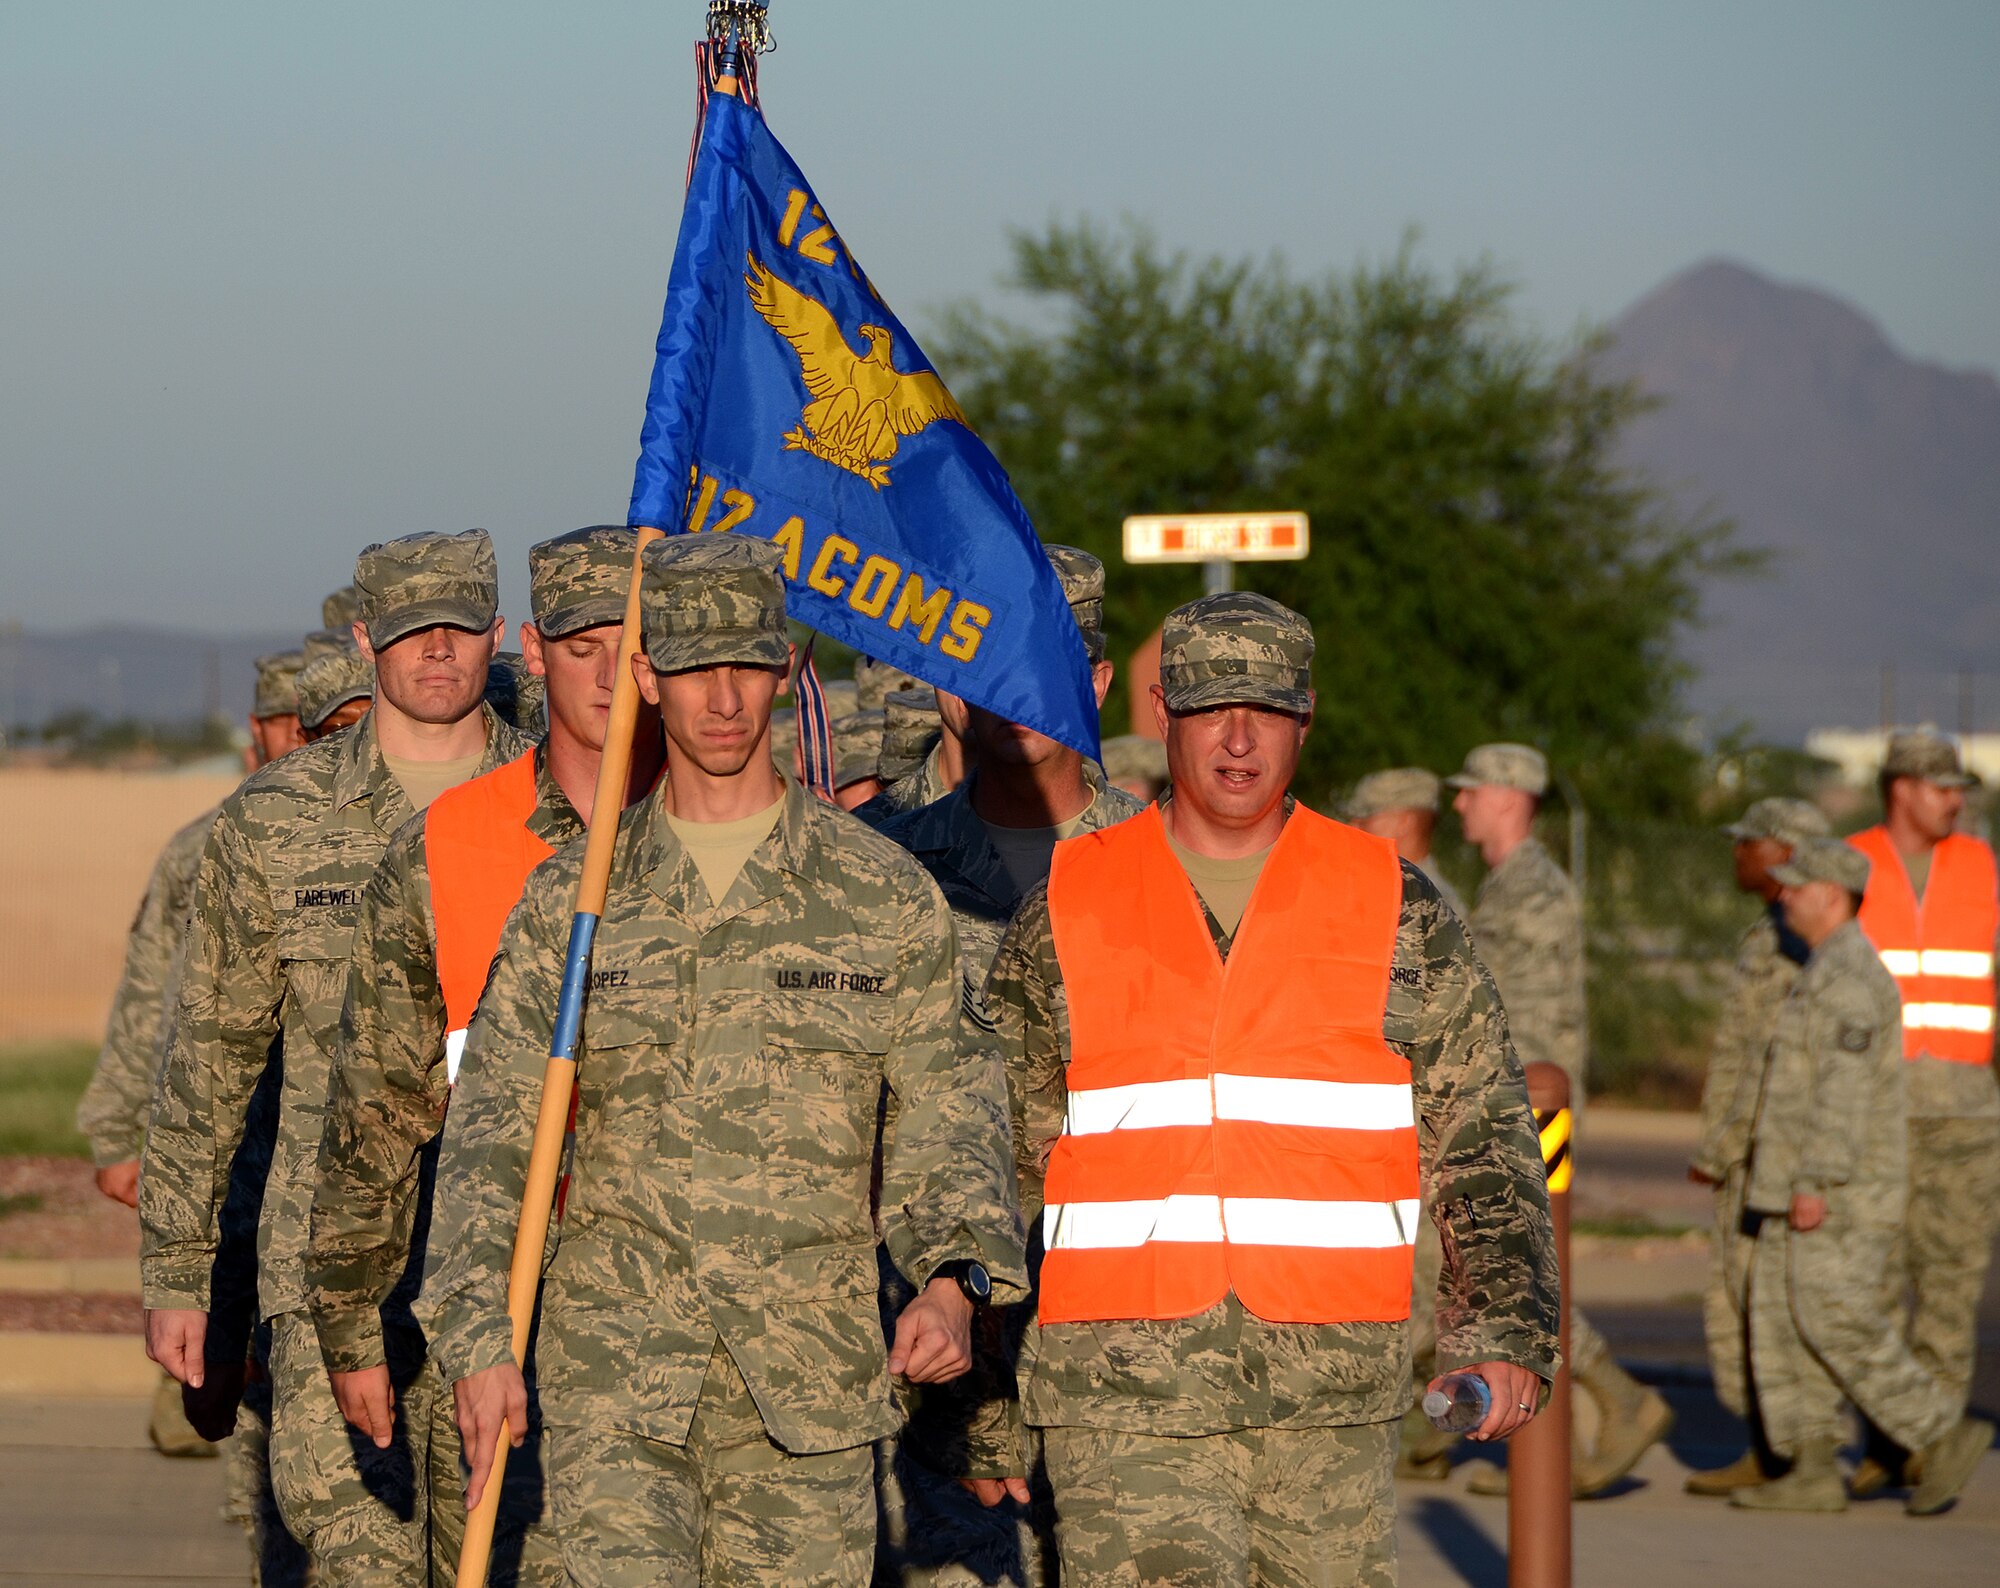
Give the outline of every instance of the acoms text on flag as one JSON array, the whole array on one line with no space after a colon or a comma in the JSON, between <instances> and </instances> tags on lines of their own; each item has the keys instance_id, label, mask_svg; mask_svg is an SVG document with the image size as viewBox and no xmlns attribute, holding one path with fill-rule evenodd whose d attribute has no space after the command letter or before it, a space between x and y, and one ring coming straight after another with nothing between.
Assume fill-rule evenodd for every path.
<instances>
[{"instance_id":1,"label":"acoms text on flag","mask_svg":"<svg viewBox=\"0 0 2000 1588\"><path fill-rule=\"evenodd\" d=\"M712 95L680 229L660 331L628 522L682 531L757 533L782 548L791 615L863 652L1094 756L1098 719L1086 654L1057 578L1006 476L905 328L888 308L757 111L728 94Z\"/></svg>"}]
</instances>

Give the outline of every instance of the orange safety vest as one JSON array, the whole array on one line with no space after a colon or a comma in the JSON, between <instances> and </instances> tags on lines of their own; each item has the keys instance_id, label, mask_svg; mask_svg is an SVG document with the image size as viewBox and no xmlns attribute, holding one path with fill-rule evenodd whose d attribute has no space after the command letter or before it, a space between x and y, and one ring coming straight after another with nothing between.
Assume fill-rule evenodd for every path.
<instances>
[{"instance_id":1,"label":"orange safety vest","mask_svg":"<svg viewBox=\"0 0 2000 1588\"><path fill-rule=\"evenodd\" d=\"M1897 983L1901 998L1905 1058L1925 1056L1984 1066L1992 1059L1996 993L1994 949L2000 926L2000 876L1992 849L1967 835L1952 834L1935 847L1923 899L1919 902L1905 865L1884 827L1877 826L1855 835L1848 841L1870 859L1871 871L1857 920Z\"/></svg>"},{"instance_id":2,"label":"orange safety vest","mask_svg":"<svg viewBox=\"0 0 2000 1588\"><path fill-rule=\"evenodd\" d=\"M1047 1169L1039 1314L1041 1323L1196 1316L1234 1293L1255 1316L1281 1323L1396 1321L1408 1318L1420 1188L1410 1064L1385 1043L1382 1028L1402 898L1401 870L1392 844L1298 807L1268 858L1226 961L1217 953L1195 890L1169 846L1157 806L1123 823L1058 844L1048 887L1054 943L1068 1002L1071 1043L1066 1120Z\"/></svg>"},{"instance_id":3,"label":"orange safety vest","mask_svg":"<svg viewBox=\"0 0 2000 1588\"><path fill-rule=\"evenodd\" d=\"M425 844L436 933L436 965L447 1013L446 1055L449 1078L454 1082L470 1022L487 980L507 917L520 897L529 873L555 850L525 826L537 804L534 753L530 751L489 773L444 791L429 806L425 823Z\"/></svg>"}]
</instances>

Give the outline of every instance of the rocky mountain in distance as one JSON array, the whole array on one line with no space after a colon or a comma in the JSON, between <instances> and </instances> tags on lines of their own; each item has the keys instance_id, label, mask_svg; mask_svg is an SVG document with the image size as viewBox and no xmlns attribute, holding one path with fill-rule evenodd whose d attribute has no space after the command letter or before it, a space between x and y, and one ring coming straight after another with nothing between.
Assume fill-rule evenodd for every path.
<instances>
[{"instance_id":1,"label":"rocky mountain in distance","mask_svg":"<svg viewBox=\"0 0 2000 1588\"><path fill-rule=\"evenodd\" d=\"M1767 577L1720 583L1708 593L1709 625L1688 637L1684 651L1700 672L1689 702L1715 726L1745 719L1774 740L1796 742L1811 726L1876 723L1882 709L1886 666L1899 720L1930 717L1956 728L1967 703L1982 730L2000 725L2000 382L1984 370L1957 370L1905 357L1864 314L1820 290L1776 282L1738 264L1710 260L1673 277L1614 321L1603 367L1663 400L1628 432L1623 455L1691 507L1706 504L1736 520L1743 543L1773 552Z\"/></svg>"}]
</instances>

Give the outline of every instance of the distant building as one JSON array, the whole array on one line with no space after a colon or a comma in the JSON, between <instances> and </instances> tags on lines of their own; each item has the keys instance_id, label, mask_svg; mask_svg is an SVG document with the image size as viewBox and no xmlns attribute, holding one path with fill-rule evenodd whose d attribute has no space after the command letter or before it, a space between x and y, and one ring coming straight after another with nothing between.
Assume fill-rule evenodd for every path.
<instances>
[{"instance_id":1,"label":"distant building","mask_svg":"<svg viewBox=\"0 0 2000 1588\"><path fill-rule=\"evenodd\" d=\"M1854 786L1870 786L1877 776L1886 748L1887 732L1877 729L1826 728L1808 731L1805 741L1806 752L1838 766L1842 783ZM1988 786L2000 784L2000 732L1956 736L1964 765Z\"/></svg>"}]
</instances>

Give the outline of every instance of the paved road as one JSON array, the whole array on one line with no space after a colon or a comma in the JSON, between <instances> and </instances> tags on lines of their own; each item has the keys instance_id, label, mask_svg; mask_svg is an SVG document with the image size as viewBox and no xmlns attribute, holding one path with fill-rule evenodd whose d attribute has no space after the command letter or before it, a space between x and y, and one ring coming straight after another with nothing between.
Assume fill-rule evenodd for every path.
<instances>
[{"instance_id":1,"label":"paved road","mask_svg":"<svg viewBox=\"0 0 2000 1588\"><path fill-rule=\"evenodd\" d=\"M222 1478L217 1462L166 1461L145 1445L143 1401L0 1399L0 1588L217 1588L249 1582L242 1535L218 1518ZM1650 1588L1699 1582L1705 1588L1779 1588L1904 1581L1935 1588L1993 1584L2000 1556L2000 1453L1991 1455L1959 1509L1941 1519L1911 1520L1892 1501L1859 1506L1840 1518L1778 1518L1749 1515L1682 1496L1680 1455L1706 1462L1728 1454L1695 1438L1652 1456L1623 1493L1576 1509L1576 1584ZM1445 1484L1407 1484L1402 1491L1404 1583L1409 1588L1501 1588L1505 1581L1506 1504L1466 1493L1467 1463ZM1719 1429L1703 1409L1706 1387L1692 1382L1668 1385L1691 1430L1713 1436Z\"/></svg>"},{"instance_id":2,"label":"paved road","mask_svg":"<svg viewBox=\"0 0 2000 1588\"><path fill-rule=\"evenodd\" d=\"M240 1529L219 1519L222 1491L221 1461L168 1460L155 1453L145 1437L147 1403L143 1400L77 1400L0 1398L0 1583L7 1588L71 1588L99 1584L128 1588L201 1588L248 1583L249 1552Z\"/></svg>"},{"instance_id":3,"label":"paved road","mask_svg":"<svg viewBox=\"0 0 2000 1588\"><path fill-rule=\"evenodd\" d=\"M2000 1582L2000 1453L1991 1454L1957 1509L1943 1518L1907 1519L1893 1499L1856 1506L1840 1518L1755 1516L1681 1494L1686 1468L1721 1465L1742 1448L1742 1431L1714 1400L1706 1379L1697 1299L1705 1262L1698 1241L1584 1242L1578 1260L1577 1288L1621 1356L1668 1394L1680 1417L1670 1448L1655 1451L1619 1493L1574 1511L1578 1587L1702 1584L1704 1588L1833 1588L1850 1583L1905 1582L1940 1588ZM0 1588L77 1588L83 1584L184 1588L247 1583L247 1550L239 1532L220 1520L220 1463L164 1460L145 1443L143 1399L58 1399L45 1391L0 1400ZM1660 1225L1698 1223L1704 1195L1680 1179L1693 1126L1686 1117L1617 1114L1594 1111L1579 1174L1581 1217L1645 1217ZM1469 1459L1446 1484L1407 1484L1401 1493L1404 1582L1408 1588L1497 1588L1505 1582L1506 1504L1468 1494ZM1974 1404L1991 1416L2000 1411L2000 1272L1982 1305L1982 1351Z\"/></svg>"}]
</instances>

